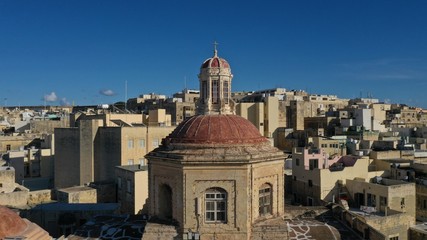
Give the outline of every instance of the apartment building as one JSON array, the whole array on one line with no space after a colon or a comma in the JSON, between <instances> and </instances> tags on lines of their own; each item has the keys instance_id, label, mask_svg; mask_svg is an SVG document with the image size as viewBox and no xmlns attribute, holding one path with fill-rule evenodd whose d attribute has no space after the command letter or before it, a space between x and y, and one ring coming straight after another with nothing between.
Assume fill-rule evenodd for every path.
<instances>
[{"instance_id":1,"label":"apartment building","mask_svg":"<svg viewBox=\"0 0 427 240\"><path fill-rule=\"evenodd\" d=\"M55 188L61 188L81 185L93 182L115 182L114 172L115 166L140 164L145 165L146 161L144 156L149 152L159 146L163 138L167 136L175 127L158 124L155 126L149 126L142 124L142 115L139 115L139 122L133 123L129 121L136 117L123 115L121 118L112 114L111 117L101 116L100 120L96 118L81 120L75 123L79 127L67 128L59 128L55 129L55 144L56 148L55 163Z\"/></svg>"},{"instance_id":2,"label":"apartment building","mask_svg":"<svg viewBox=\"0 0 427 240\"><path fill-rule=\"evenodd\" d=\"M349 199L348 192L345 187L347 179L353 179L358 178L367 181L376 176L381 176L385 175L385 171L370 171L368 170L372 160L367 157L351 156L336 156L330 157L323 149L309 148L294 148L292 154L292 173L293 179L292 183L293 201L305 205L322 205L329 202L336 202L340 199Z\"/></svg>"},{"instance_id":3,"label":"apartment building","mask_svg":"<svg viewBox=\"0 0 427 240\"><path fill-rule=\"evenodd\" d=\"M148 166L138 164L136 165L116 166L115 171L117 190L117 201L120 206L120 212L123 214L137 214L143 211L143 210L148 211L146 204L148 197Z\"/></svg>"}]
</instances>

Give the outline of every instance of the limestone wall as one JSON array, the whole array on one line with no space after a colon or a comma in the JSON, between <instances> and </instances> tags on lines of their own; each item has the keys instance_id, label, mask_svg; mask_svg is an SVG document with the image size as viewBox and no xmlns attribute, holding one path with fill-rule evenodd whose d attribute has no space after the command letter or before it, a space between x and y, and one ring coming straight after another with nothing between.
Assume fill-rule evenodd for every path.
<instances>
[{"instance_id":1,"label":"limestone wall","mask_svg":"<svg viewBox=\"0 0 427 240\"><path fill-rule=\"evenodd\" d=\"M79 137L79 130L76 128L56 128L55 131L55 144L56 148L55 155L55 162L54 167L55 177L54 179L56 188L69 187L69 186L80 185L79 177L80 175L80 166L79 162L80 158Z\"/></svg>"},{"instance_id":2,"label":"limestone wall","mask_svg":"<svg viewBox=\"0 0 427 240\"><path fill-rule=\"evenodd\" d=\"M5 193L0 193L0 205L12 207L21 207L26 205L29 193L28 191L15 191L17 192Z\"/></svg>"},{"instance_id":3,"label":"limestone wall","mask_svg":"<svg viewBox=\"0 0 427 240\"><path fill-rule=\"evenodd\" d=\"M52 198L52 195L51 190L41 190L39 191L33 191L29 192L28 201L28 205L35 205L43 203L50 202Z\"/></svg>"},{"instance_id":4,"label":"limestone wall","mask_svg":"<svg viewBox=\"0 0 427 240\"><path fill-rule=\"evenodd\" d=\"M415 183L410 183L397 181L393 181L388 179L381 180L387 185L378 184L359 181L351 180L347 180L347 188L353 197L355 193L365 193L364 198L364 205L369 205L373 204L377 209L377 211L386 212L385 207L392 210L406 213L415 218ZM376 202L372 203L368 203L368 193L375 197ZM385 205L381 205L380 197L384 197L387 199ZM399 183L395 185L390 185L394 183Z\"/></svg>"},{"instance_id":5,"label":"limestone wall","mask_svg":"<svg viewBox=\"0 0 427 240\"><path fill-rule=\"evenodd\" d=\"M248 120L253 123L255 127L259 130L260 134L264 135L264 110L263 103L260 102L256 103L253 102L249 103L244 102L236 104L236 114Z\"/></svg>"},{"instance_id":6,"label":"limestone wall","mask_svg":"<svg viewBox=\"0 0 427 240\"><path fill-rule=\"evenodd\" d=\"M411 216L407 214L403 213L396 213L392 215L388 216L369 215L365 217L358 214L347 211L338 206L333 208L333 212L335 217L351 228L361 236L365 239L378 240L387 240L393 237L398 237L399 240L408 240L408 235L409 227L415 223L415 219Z\"/></svg>"},{"instance_id":7,"label":"limestone wall","mask_svg":"<svg viewBox=\"0 0 427 240\"><path fill-rule=\"evenodd\" d=\"M415 224L415 220L413 217L406 214L395 214L395 215L384 217L371 218L367 219L366 223L376 229L384 235L388 237L393 237L398 236L400 240L404 240L408 239L408 231L411 225Z\"/></svg>"},{"instance_id":8,"label":"limestone wall","mask_svg":"<svg viewBox=\"0 0 427 240\"><path fill-rule=\"evenodd\" d=\"M36 121L34 120L30 121L30 128L31 132L38 133L53 133L55 128L59 128L68 127L69 125L69 119L67 118L63 118L59 121L46 120L40 121Z\"/></svg>"},{"instance_id":9,"label":"limestone wall","mask_svg":"<svg viewBox=\"0 0 427 240\"><path fill-rule=\"evenodd\" d=\"M121 132L128 128L126 128L112 127L100 127L96 136L93 143L94 149L94 181L115 181L114 172L115 166L121 165L128 164L127 162L130 157L126 156L122 156L122 152L127 150L128 139L126 133L124 138L121 138ZM133 131L139 133L138 129L132 129ZM136 143L134 143L134 148L137 148Z\"/></svg>"},{"instance_id":10,"label":"limestone wall","mask_svg":"<svg viewBox=\"0 0 427 240\"><path fill-rule=\"evenodd\" d=\"M148 240L169 239L184 239L180 236L179 236L177 231L174 226L169 226L164 224L148 223L147 222L146 228L145 226L144 233L142 239L143 240Z\"/></svg>"},{"instance_id":11,"label":"limestone wall","mask_svg":"<svg viewBox=\"0 0 427 240\"><path fill-rule=\"evenodd\" d=\"M12 167L0 167L0 193L4 193L13 192L15 188L15 169Z\"/></svg>"},{"instance_id":12,"label":"limestone wall","mask_svg":"<svg viewBox=\"0 0 427 240\"><path fill-rule=\"evenodd\" d=\"M97 203L97 200L96 189L87 188L87 187L82 188L82 190L75 190L65 191L58 190L57 195L58 201L68 203Z\"/></svg>"},{"instance_id":13,"label":"limestone wall","mask_svg":"<svg viewBox=\"0 0 427 240\"><path fill-rule=\"evenodd\" d=\"M427 186L422 184L417 184L416 187L416 216L417 220L423 221L427 221Z\"/></svg>"},{"instance_id":14,"label":"limestone wall","mask_svg":"<svg viewBox=\"0 0 427 240\"><path fill-rule=\"evenodd\" d=\"M396 159L401 157L401 155L400 151L396 150L391 150L389 151L371 151L370 154L370 158L377 160L380 159Z\"/></svg>"}]
</instances>

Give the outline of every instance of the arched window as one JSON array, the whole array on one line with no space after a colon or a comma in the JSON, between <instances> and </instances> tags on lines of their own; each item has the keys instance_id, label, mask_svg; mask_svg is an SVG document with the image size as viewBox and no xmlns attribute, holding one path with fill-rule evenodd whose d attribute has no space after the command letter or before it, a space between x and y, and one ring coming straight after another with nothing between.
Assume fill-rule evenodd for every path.
<instances>
[{"instance_id":1,"label":"arched window","mask_svg":"<svg viewBox=\"0 0 427 240\"><path fill-rule=\"evenodd\" d=\"M215 104L219 103L220 97L220 88L219 81L217 80L212 80L212 85L211 89L212 97L211 95L212 103Z\"/></svg>"},{"instance_id":2,"label":"arched window","mask_svg":"<svg viewBox=\"0 0 427 240\"><path fill-rule=\"evenodd\" d=\"M270 184L263 184L259 190L259 215L262 216L270 214L272 214L272 189Z\"/></svg>"},{"instance_id":3,"label":"arched window","mask_svg":"<svg viewBox=\"0 0 427 240\"><path fill-rule=\"evenodd\" d=\"M229 86L228 81L224 81L223 84L223 98L225 103L228 104L229 102Z\"/></svg>"},{"instance_id":4,"label":"arched window","mask_svg":"<svg viewBox=\"0 0 427 240\"><path fill-rule=\"evenodd\" d=\"M217 222L225 223L227 219L226 213L227 199L227 194L225 190L218 188L210 188L212 189L208 189L205 193L205 218L206 222L213 223L219 223Z\"/></svg>"},{"instance_id":5,"label":"arched window","mask_svg":"<svg viewBox=\"0 0 427 240\"><path fill-rule=\"evenodd\" d=\"M205 103L207 98L208 98L207 89L207 83L206 81L202 81L202 85L201 98L203 103Z\"/></svg>"},{"instance_id":6,"label":"arched window","mask_svg":"<svg viewBox=\"0 0 427 240\"><path fill-rule=\"evenodd\" d=\"M159 217L162 218L167 219L171 219L172 217L172 190L170 186L166 184L162 184L159 189Z\"/></svg>"}]
</instances>

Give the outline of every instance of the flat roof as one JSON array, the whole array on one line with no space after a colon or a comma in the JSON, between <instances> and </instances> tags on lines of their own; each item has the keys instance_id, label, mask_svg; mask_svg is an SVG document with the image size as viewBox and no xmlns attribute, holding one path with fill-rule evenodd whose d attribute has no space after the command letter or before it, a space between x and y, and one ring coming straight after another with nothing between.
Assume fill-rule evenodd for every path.
<instances>
[{"instance_id":1,"label":"flat roof","mask_svg":"<svg viewBox=\"0 0 427 240\"><path fill-rule=\"evenodd\" d=\"M129 171L135 171L133 172L140 171L146 171L148 170L148 166L146 165L143 166L139 164L134 164L136 165L128 165L116 166L116 168L117 168Z\"/></svg>"},{"instance_id":2,"label":"flat roof","mask_svg":"<svg viewBox=\"0 0 427 240\"><path fill-rule=\"evenodd\" d=\"M421 233L426 234L427 234L427 223L424 223L420 224L414 225L409 228L412 230L414 230Z\"/></svg>"},{"instance_id":3,"label":"flat roof","mask_svg":"<svg viewBox=\"0 0 427 240\"><path fill-rule=\"evenodd\" d=\"M412 163L413 161L414 160L399 158L396 158L392 159L380 159L383 161L393 163Z\"/></svg>"},{"instance_id":4,"label":"flat roof","mask_svg":"<svg viewBox=\"0 0 427 240\"><path fill-rule=\"evenodd\" d=\"M85 191L96 190L96 189L86 186L73 186L75 187L64 188L58 189L58 191L63 192L71 193L72 192L78 192Z\"/></svg>"}]
</instances>

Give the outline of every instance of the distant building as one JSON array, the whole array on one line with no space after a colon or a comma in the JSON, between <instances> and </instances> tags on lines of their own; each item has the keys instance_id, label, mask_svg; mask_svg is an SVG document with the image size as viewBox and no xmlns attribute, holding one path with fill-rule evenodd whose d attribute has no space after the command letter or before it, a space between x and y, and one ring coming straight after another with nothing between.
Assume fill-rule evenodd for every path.
<instances>
[{"instance_id":1,"label":"distant building","mask_svg":"<svg viewBox=\"0 0 427 240\"><path fill-rule=\"evenodd\" d=\"M55 129L55 187L60 188L76 186L87 184L93 182L115 182L114 172L115 166L140 164L142 165L146 164L145 155L150 151L160 145L162 139L170 133L175 127L171 126L169 127L159 123L149 126L143 125L143 118L142 114L117 114L101 114L100 116L96 115L81 119L76 122L77 127L69 128L59 128Z\"/></svg>"},{"instance_id":2,"label":"distant building","mask_svg":"<svg viewBox=\"0 0 427 240\"><path fill-rule=\"evenodd\" d=\"M358 178L368 181L373 177L383 175L385 171L371 171L369 167L373 161L366 157L331 155L330 157L323 149L309 148L294 148L292 155L292 175L293 179L292 183L293 199L294 202L309 206L325 204L329 202L338 202L339 199L347 199L350 197L346 188L346 180Z\"/></svg>"},{"instance_id":3,"label":"distant building","mask_svg":"<svg viewBox=\"0 0 427 240\"><path fill-rule=\"evenodd\" d=\"M15 183L15 171L13 167L5 166L0 166L0 205L19 208L26 207L29 196L29 190L21 185Z\"/></svg>"},{"instance_id":4,"label":"distant building","mask_svg":"<svg viewBox=\"0 0 427 240\"><path fill-rule=\"evenodd\" d=\"M283 101L279 101L279 98L272 96L266 96L268 97L263 97L261 101L255 102L240 102L236 104L236 114L243 117L247 119L254 124L262 135L270 139L274 142L274 146L278 146L278 132L280 128L284 128L286 125L286 109Z\"/></svg>"},{"instance_id":5,"label":"distant building","mask_svg":"<svg viewBox=\"0 0 427 240\"><path fill-rule=\"evenodd\" d=\"M117 189L117 201L120 206L120 212L124 214L137 214L143 212L148 213L148 208L147 204L148 198L148 167L143 165L137 164L138 165L117 166L115 170Z\"/></svg>"},{"instance_id":6,"label":"distant building","mask_svg":"<svg viewBox=\"0 0 427 240\"><path fill-rule=\"evenodd\" d=\"M199 90L185 89L183 91L173 94L173 98L177 98L182 100L182 102L189 102L196 103L198 100L200 96L200 92Z\"/></svg>"},{"instance_id":7,"label":"distant building","mask_svg":"<svg viewBox=\"0 0 427 240\"><path fill-rule=\"evenodd\" d=\"M9 151L14 150L18 150L22 149L29 144L34 140L34 136L0 136L0 153L6 153Z\"/></svg>"},{"instance_id":8,"label":"distant building","mask_svg":"<svg viewBox=\"0 0 427 240\"><path fill-rule=\"evenodd\" d=\"M346 156L347 154L347 147L346 149L347 137L345 136L333 136L331 137L310 137L308 138L309 144L308 142L309 146L310 144L315 148L322 149L329 157L340 156Z\"/></svg>"},{"instance_id":9,"label":"distant building","mask_svg":"<svg viewBox=\"0 0 427 240\"><path fill-rule=\"evenodd\" d=\"M67 203L97 203L97 193L96 189L90 187L84 186L76 186L74 187L58 189L57 189L56 193L56 197L58 201L58 202Z\"/></svg>"},{"instance_id":10,"label":"distant building","mask_svg":"<svg viewBox=\"0 0 427 240\"><path fill-rule=\"evenodd\" d=\"M326 111L334 110L346 107L348 104L348 99L340 99L335 96L331 95L309 95L300 100L291 100L290 102L289 115L290 113L289 127L291 127L295 130L304 130L304 118L309 117L314 117L325 116Z\"/></svg>"},{"instance_id":11,"label":"distant building","mask_svg":"<svg viewBox=\"0 0 427 240\"><path fill-rule=\"evenodd\" d=\"M171 115L171 125L175 125L196 114L196 110L195 103L198 101L200 94L198 90L183 89L185 90L174 94L172 98L167 98L163 95L157 95L153 94L140 96L139 98L133 98L128 100L128 109L135 112L140 113L144 113L146 114L150 111L161 109L165 109L167 114Z\"/></svg>"},{"instance_id":12,"label":"distant building","mask_svg":"<svg viewBox=\"0 0 427 240\"><path fill-rule=\"evenodd\" d=\"M6 159L9 165L15 167L15 181L27 187L32 190L48 189L53 188L54 170L54 148L52 145L51 148L45 149L39 149L32 147L27 149L10 151L2 157ZM54 138L51 135L50 139Z\"/></svg>"},{"instance_id":13,"label":"distant building","mask_svg":"<svg viewBox=\"0 0 427 240\"><path fill-rule=\"evenodd\" d=\"M370 231L376 231L384 237L376 239L408 239L409 231L410 227L415 224L415 204L416 200L415 193L415 183L400 181L380 177L376 177L367 182L361 179L347 180L347 188L350 194L353 198L354 203L347 212L350 216L346 217L351 224L351 226L355 226L359 229L373 228L368 232L362 231L365 236L371 233ZM348 214L340 214L344 216ZM368 238L373 240L373 237Z\"/></svg>"}]
</instances>

